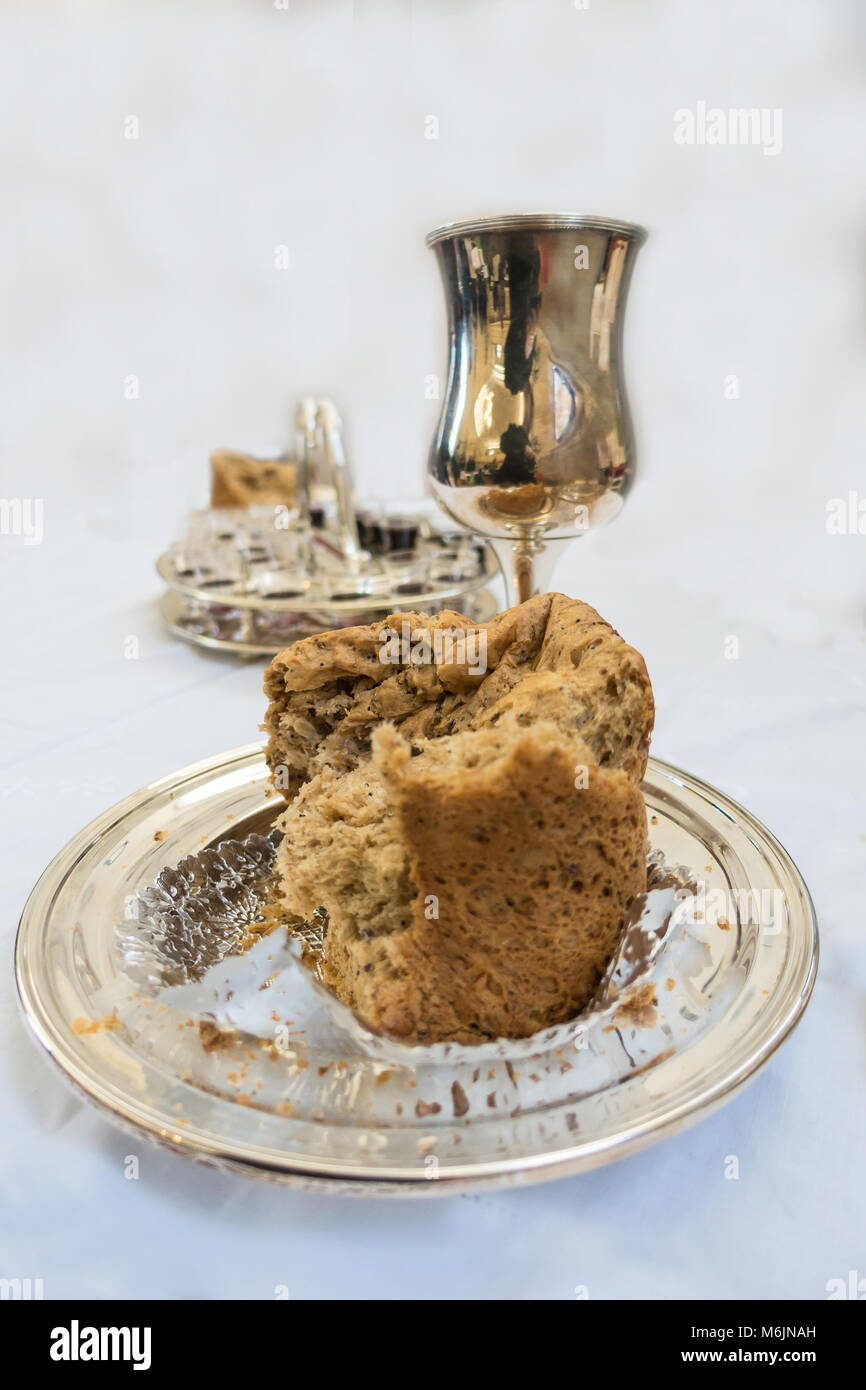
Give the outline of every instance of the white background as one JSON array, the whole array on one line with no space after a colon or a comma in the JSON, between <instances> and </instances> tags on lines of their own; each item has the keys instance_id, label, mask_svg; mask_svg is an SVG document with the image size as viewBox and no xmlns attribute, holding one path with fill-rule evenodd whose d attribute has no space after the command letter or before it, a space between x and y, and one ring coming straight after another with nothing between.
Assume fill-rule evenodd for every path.
<instances>
[{"instance_id":1,"label":"white background","mask_svg":"<svg viewBox=\"0 0 866 1390\"><path fill-rule=\"evenodd\" d=\"M862 901L866 832L863 795L866 536L827 534L827 501L866 488L864 475L866 14L861 3L655 0L548 0L274 5L268 0L51 4L3 7L0 263L4 285L0 495L45 499L44 543L0 535L2 601L0 901L6 958L0 1060L2 1123L0 1277L42 1277L47 1296L269 1298L281 1283L297 1298L546 1298L691 1296L824 1298L829 1279L866 1276L862 1167L866 1065L866 959ZM190 650L160 633L153 560L207 489L207 452L217 444L265 450L285 442L294 399L306 391L332 394L343 408L361 490L400 497L418 492L437 405L424 397L424 378L445 368L444 308L425 230L454 217L546 207L640 220L652 234L638 258L627 319L628 377L640 448L640 478L620 519L570 549L555 582L597 606L647 657L659 707L654 752L724 787L769 824L800 864L818 904L824 958L813 1002L795 1037L749 1090L698 1128L608 1170L536 1188L411 1204L328 1199L226 1178L130 1140L68 1094L24 1032L10 979L14 927L26 894L50 857L89 819L134 788L192 761L252 739L263 711L259 669ZM697 104L782 109L783 150L676 145L673 112ZM141 1180L124 1180L123 1157L140 1152ZM724 1180L726 1156L739 1157L739 1181ZM128 636L140 638L140 660L123 659ZM289 246L289 270L273 267L278 245ZM139 118L139 140L123 138L127 116ZM123 396L129 374L140 378L140 399ZM424 138L428 115L439 118L439 139ZM724 659L728 637L739 638L739 660ZM727 376L739 378L739 398L725 399Z\"/></svg>"}]
</instances>

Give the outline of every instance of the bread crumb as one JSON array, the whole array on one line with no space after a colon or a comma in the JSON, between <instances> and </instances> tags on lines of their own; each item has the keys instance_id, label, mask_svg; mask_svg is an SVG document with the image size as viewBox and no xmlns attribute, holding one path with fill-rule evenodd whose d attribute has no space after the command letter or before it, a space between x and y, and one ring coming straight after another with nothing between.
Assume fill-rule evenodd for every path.
<instances>
[{"instance_id":1,"label":"bread crumb","mask_svg":"<svg viewBox=\"0 0 866 1390\"><path fill-rule=\"evenodd\" d=\"M122 1026L120 1020L114 1013L97 1020L93 1020L83 1017L76 1018L71 1025L74 1032L79 1035L85 1035L116 1031Z\"/></svg>"},{"instance_id":2,"label":"bread crumb","mask_svg":"<svg viewBox=\"0 0 866 1390\"><path fill-rule=\"evenodd\" d=\"M453 1111L455 1118L460 1118L466 1114L470 1108L470 1102L464 1090L458 1081L455 1080L452 1085L451 1090Z\"/></svg>"},{"instance_id":3,"label":"bread crumb","mask_svg":"<svg viewBox=\"0 0 866 1390\"><path fill-rule=\"evenodd\" d=\"M615 1018L621 1027L653 1027L657 1022L655 984L652 980L641 983L633 989L616 1011Z\"/></svg>"},{"instance_id":4,"label":"bread crumb","mask_svg":"<svg viewBox=\"0 0 866 1390\"><path fill-rule=\"evenodd\" d=\"M238 1037L234 1030L223 1030L211 1019L200 1019L199 1024L199 1032L200 1040L205 1051L209 1052L232 1046Z\"/></svg>"}]
</instances>

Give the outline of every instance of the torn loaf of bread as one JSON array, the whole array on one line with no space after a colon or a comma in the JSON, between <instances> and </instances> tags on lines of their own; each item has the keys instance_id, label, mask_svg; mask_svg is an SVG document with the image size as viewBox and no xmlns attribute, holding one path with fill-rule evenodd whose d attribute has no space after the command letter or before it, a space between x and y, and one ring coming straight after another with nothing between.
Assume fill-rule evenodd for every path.
<instances>
[{"instance_id":1,"label":"torn loaf of bread","mask_svg":"<svg viewBox=\"0 0 866 1390\"><path fill-rule=\"evenodd\" d=\"M286 909L305 918L323 906L329 915L322 970L324 983L372 1029L410 1042L479 1041L496 1037L522 1037L572 1016L588 1003L620 939L629 905L646 886L646 819L641 790L653 720L652 691L643 661L589 606L554 593L535 597L479 628L461 615L396 613L382 623L310 637L279 654L266 672L268 757L274 783L290 803L278 823L284 834L276 859Z\"/></svg>"},{"instance_id":2,"label":"torn loaf of bread","mask_svg":"<svg viewBox=\"0 0 866 1390\"><path fill-rule=\"evenodd\" d=\"M294 506L298 498L298 467L293 461L260 459L233 451L219 450L211 454L211 497L210 504L212 508L234 508L258 505L277 505Z\"/></svg>"}]
</instances>

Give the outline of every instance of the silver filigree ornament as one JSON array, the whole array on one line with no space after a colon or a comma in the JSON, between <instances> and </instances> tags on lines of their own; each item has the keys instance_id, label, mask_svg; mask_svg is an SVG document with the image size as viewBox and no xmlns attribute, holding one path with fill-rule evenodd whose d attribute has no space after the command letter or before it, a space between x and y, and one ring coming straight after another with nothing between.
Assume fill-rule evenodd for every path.
<instances>
[{"instance_id":1,"label":"silver filigree ornament","mask_svg":"<svg viewBox=\"0 0 866 1390\"><path fill-rule=\"evenodd\" d=\"M408 1045L370 1033L358 1018L317 981L328 920L326 910L320 909L307 921L280 916L276 899L275 854L283 834L274 828L265 837L254 833L243 840L225 840L161 870L154 882L130 900L127 919L118 935L126 972L147 995L159 995L221 1025L266 1036L271 1034L270 1006L259 1022L253 1022L260 1004L249 1006L266 988L273 1000L283 991L292 1002L291 1013L312 1016L318 1007L366 1055L412 1062L529 1055L541 1045L569 1044L601 1019L611 1017L633 989L650 978L655 962L667 943L676 901L694 890L691 873L685 867L668 865L659 851L650 852L647 863L647 891L634 901L620 943L589 1006L578 1016L528 1039L502 1039L460 1048L454 1044ZM248 951L269 916L285 930L264 954ZM246 952L250 969L223 977L211 967Z\"/></svg>"},{"instance_id":2,"label":"silver filigree ornament","mask_svg":"<svg viewBox=\"0 0 866 1390\"><path fill-rule=\"evenodd\" d=\"M265 920L266 909L273 902L275 853L283 835L275 828L266 835L252 834L242 841L230 839L181 859L176 866L164 866L152 883L128 900L125 920L118 930L120 950L127 974L148 994L168 986L197 981L208 968L239 949L254 928ZM321 944L323 923L298 924L298 934L312 945Z\"/></svg>"}]
</instances>

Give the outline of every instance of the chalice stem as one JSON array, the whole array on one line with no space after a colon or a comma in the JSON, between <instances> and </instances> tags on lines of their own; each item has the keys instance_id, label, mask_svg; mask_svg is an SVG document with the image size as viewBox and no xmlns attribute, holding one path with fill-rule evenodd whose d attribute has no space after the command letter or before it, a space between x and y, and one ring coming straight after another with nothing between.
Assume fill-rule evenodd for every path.
<instances>
[{"instance_id":1,"label":"chalice stem","mask_svg":"<svg viewBox=\"0 0 866 1390\"><path fill-rule=\"evenodd\" d=\"M506 588L507 608L523 602L535 594L547 591L553 570L560 556L562 546L567 543L569 537L555 540L519 537L494 539L490 542L496 551Z\"/></svg>"}]
</instances>

